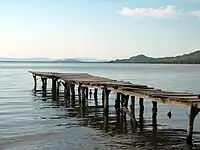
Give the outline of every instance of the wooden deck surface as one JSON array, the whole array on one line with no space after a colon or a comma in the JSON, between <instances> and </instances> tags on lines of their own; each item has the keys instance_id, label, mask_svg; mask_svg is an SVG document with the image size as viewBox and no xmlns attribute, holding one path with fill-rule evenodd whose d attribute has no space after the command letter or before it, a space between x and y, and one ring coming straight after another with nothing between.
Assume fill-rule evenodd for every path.
<instances>
[{"instance_id":1,"label":"wooden deck surface","mask_svg":"<svg viewBox=\"0 0 200 150\"><path fill-rule=\"evenodd\" d=\"M91 75L86 73L66 73L46 72L37 72L29 71L34 75L39 76L45 78L55 78L67 83L74 84L82 84L82 86L92 87L96 87L101 88L106 86L107 88L108 89L115 92L119 92L123 94L141 97L142 98L144 98L144 100L149 100L164 103L179 105L189 106L192 104L191 103L198 108L200 108L200 101L199 94L188 93L184 92L176 92L164 91L160 89L156 89L152 87L148 87L147 85L143 85L133 84L129 82L119 81L107 78L96 76Z\"/></svg>"}]
</instances>

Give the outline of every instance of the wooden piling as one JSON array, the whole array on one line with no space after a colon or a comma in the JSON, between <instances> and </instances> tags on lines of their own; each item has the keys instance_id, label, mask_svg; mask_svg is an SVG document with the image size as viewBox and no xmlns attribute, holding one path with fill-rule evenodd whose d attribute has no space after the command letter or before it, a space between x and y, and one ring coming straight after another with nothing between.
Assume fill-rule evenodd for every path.
<instances>
[{"instance_id":1,"label":"wooden piling","mask_svg":"<svg viewBox=\"0 0 200 150\"><path fill-rule=\"evenodd\" d=\"M102 105L104 108L104 101L105 93L104 89L102 89Z\"/></svg>"},{"instance_id":2,"label":"wooden piling","mask_svg":"<svg viewBox=\"0 0 200 150\"><path fill-rule=\"evenodd\" d=\"M64 84L63 82L64 90L64 97L66 105L68 108L70 105L70 90L69 85L66 81Z\"/></svg>"},{"instance_id":3,"label":"wooden piling","mask_svg":"<svg viewBox=\"0 0 200 150\"><path fill-rule=\"evenodd\" d=\"M120 100L121 94L117 92L115 103L116 116L117 120L116 125L117 129L120 129Z\"/></svg>"},{"instance_id":4,"label":"wooden piling","mask_svg":"<svg viewBox=\"0 0 200 150\"><path fill-rule=\"evenodd\" d=\"M108 126L109 118L108 119L109 113L109 98L110 90L107 89L107 87L104 87L104 128L106 132L108 130Z\"/></svg>"},{"instance_id":5,"label":"wooden piling","mask_svg":"<svg viewBox=\"0 0 200 150\"><path fill-rule=\"evenodd\" d=\"M37 87L37 76L35 75L33 75L34 83L34 91L36 91Z\"/></svg>"},{"instance_id":6,"label":"wooden piling","mask_svg":"<svg viewBox=\"0 0 200 150\"><path fill-rule=\"evenodd\" d=\"M78 87L78 95L79 103L79 107L81 107L81 100L82 92L81 94L82 90L81 92L82 88L82 84L79 84Z\"/></svg>"},{"instance_id":7,"label":"wooden piling","mask_svg":"<svg viewBox=\"0 0 200 150\"><path fill-rule=\"evenodd\" d=\"M70 84L71 94L71 106L74 107L75 107L75 84Z\"/></svg>"},{"instance_id":8,"label":"wooden piling","mask_svg":"<svg viewBox=\"0 0 200 150\"><path fill-rule=\"evenodd\" d=\"M56 100L56 96L57 96L56 92L56 88L57 84L56 86L57 82L57 78L52 78L52 99L53 101Z\"/></svg>"},{"instance_id":9,"label":"wooden piling","mask_svg":"<svg viewBox=\"0 0 200 150\"><path fill-rule=\"evenodd\" d=\"M152 102L153 106L152 111L152 122L153 130L156 131L157 131L157 109L158 111L157 106L157 102L153 101Z\"/></svg>"},{"instance_id":10,"label":"wooden piling","mask_svg":"<svg viewBox=\"0 0 200 150\"><path fill-rule=\"evenodd\" d=\"M41 77L42 85L42 92L44 94L42 94L44 98L46 96L46 92L47 84L47 78L45 78Z\"/></svg>"},{"instance_id":11,"label":"wooden piling","mask_svg":"<svg viewBox=\"0 0 200 150\"><path fill-rule=\"evenodd\" d=\"M92 89L90 89L89 92L90 100L92 97Z\"/></svg>"},{"instance_id":12,"label":"wooden piling","mask_svg":"<svg viewBox=\"0 0 200 150\"><path fill-rule=\"evenodd\" d=\"M98 104L98 89L96 87L94 90L94 95L95 105L97 108Z\"/></svg>"},{"instance_id":13,"label":"wooden piling","mask_svg":"<svg viewBox=\"0 0 200 150\"><path fill-rule=\"evenodd\" d=\"M81 116L84 117L85 115L85 111L86 99L85 92L86 88L84 87L82 87L81 90L81 107L80 108L81 112Z\"/></svg>"},{"instance_id":14,"label":"wooden piling","mask_svg":"<svg viewBox=\"0 0 200 150\"><path fill-rule=\"evenodd\" d=\"M56 93L57 101L59 101L60 93L60 85L61 81L57 81L57 89Z\"/></svg>"},{"instance_id":15,"label":"wooden piling","mask_svg":"<svg viewBox=\"0 0 200 150\"><path fill-rule=\"evenodd\" d=\"M187 143L188 144L192 145L192 141L193 131L194 120L198 113L199 113L200 109L199 109L196 107L191 103L189 117L188 124L187 135L186 139Z\"/></svg>"},{"instance_id":16,"label":"wooden piling","mask_svg":"<svg viewBox=\"0 0 200 150\"><path fill-rule=\"evenodd\" d=\"M142 131L143 130L144 116L143 118L144 110L144 101L143 103L144 99L142 98L140 98L139 101L140 110L139 117L140 130Z\"/></svg>"},{"instance_id":17,"label":"wooden piling","mask_svg":"<svg viewBox=\"0 0 200 150\"><path fill-rule=\"evenodd\" d=\"M127 114L124 110L123 116L123 117L124 127L123 125L124 132L127 132ZM128 105L129 95L123 95L124 103L123 108L124 106L125 110L128 110Z\"/></svg>"},{"instance_id":18,"label":"wooden piling","mask_svg":"<svg viewBox=\"0 0 200 150\"><path fill-rule=\"evenodd\" d=\"M117 93L117 96L115 101L115 105L116 113L119 114L120 112L120 98L121 94L119 93Z\"/></svg>"},{"instance_id":19,"label":"wooden piling","mask_svg":"<svg viewBox=\"0 0 200 150\"><path fill-rule=\"evenodd\" d=\"M88 100L89 88L87 86L85 89L85 94L86 100Z\"/></svg>"},{"instance_id":20,"label":"wooden piling","mask_svg":"<svg viewBox=\"0 0 200 150\"><path fill-rule=\"evenodd\" d=\"M135 96L131 96L131 106L130 104L132 118L131 121L131 122L134 128L135 127L137 126L137 121L135 115Z\"/></svg>"}]
</instances>

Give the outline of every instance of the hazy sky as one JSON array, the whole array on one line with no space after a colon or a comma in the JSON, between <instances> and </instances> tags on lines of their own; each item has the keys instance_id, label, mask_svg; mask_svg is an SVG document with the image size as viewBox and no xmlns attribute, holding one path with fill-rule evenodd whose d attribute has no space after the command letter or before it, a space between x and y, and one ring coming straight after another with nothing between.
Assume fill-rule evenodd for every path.
<instances>
[{"instance_id":1,"label":"hazy sky","mask_svg":"<svg viewBox=\"0 0 200 150\"><path fill-rule=\"evenodd\" d=\"M36 57L65 58L84 57L104 59L123 58L139 54L144 54L155 57L164 56L170 56L184 53L188 53L200 48L200 0L0 0L0 57Z\"/></svg>"}]
</instances>

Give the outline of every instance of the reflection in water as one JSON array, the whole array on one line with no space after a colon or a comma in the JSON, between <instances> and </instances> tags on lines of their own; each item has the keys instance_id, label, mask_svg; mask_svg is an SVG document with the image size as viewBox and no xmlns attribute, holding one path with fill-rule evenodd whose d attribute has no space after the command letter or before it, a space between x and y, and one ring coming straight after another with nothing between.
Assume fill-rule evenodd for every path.
<instances>
[{"instance_id":1,"label":"reflection in water","mask_svg":"<svg viewBox=\"0 0 200 150\"><path fill-rule=\"evenodd\" d=\"M103 131L105 131L105 135L111 135L105 138L111 139L109 142L110 146L114 145L120 149L135 149L136 147L140 149L151 150L164 149L168 150L173 149L183 149L187 150L198 149L198 146L188 147L185 143L185 138L186 130L179 130L165 129L159 128L159 125L157 123L157 104L153 102L152 115L152 124L146 124L144 120L144 107L141 103L141 107L139 115L139 124L138 128L130 121L130 119L125 112L122 112L118 109L114 109L117 107L111 106L110 108L109 121L105 122L105 117L103 111L103 107L100 105L96 105L92 96L89 100L86 97L85 90L82 91L82 96L78 95L74 100L74 106L69 105L72 98L67 99L61 92L60 97L60 101L55 104L60 105L67 107L66 112L67 117L76 117L79 121L80 126L84 126L89 127L87 126ZM51 99L51 92L46 91L46 96L45 98L41 91L40 91L33 94L33 95L37 100L39 99L47 101ZM93 100L93 106L91 104Z\"/></svg>"}]
</instances>

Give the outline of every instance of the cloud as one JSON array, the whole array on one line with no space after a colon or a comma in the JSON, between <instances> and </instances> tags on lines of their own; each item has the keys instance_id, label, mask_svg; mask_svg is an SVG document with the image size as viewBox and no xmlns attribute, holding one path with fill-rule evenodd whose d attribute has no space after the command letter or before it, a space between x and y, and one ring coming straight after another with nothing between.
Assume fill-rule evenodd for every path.
<instances>
[{"instance_id":1,"label":"cloud","mask_svg":"<svg viewBox=\"0 0 200 150\"><path fill-rule=\"evenodd\" d=\"M200 18L200 10L195 10L197 11L192 11L188 12L188 15L193 16Z\"/></svg>"},{"instance_id":2,"label":"cloud","mask_svg":"<svg viewBox=\"0 0 200 150\"><path fill-rule=\"evenodd\" d=\"M127 16L133 17L138 16L144 17L161 18L178 18L180 16L181 12L181 10L179 10L175 7L177 6L172 5L168 5L164 7L152 8L133 8L123 7L120 11L119 13L122 15Z\"/></svg>"}]
</instances>

